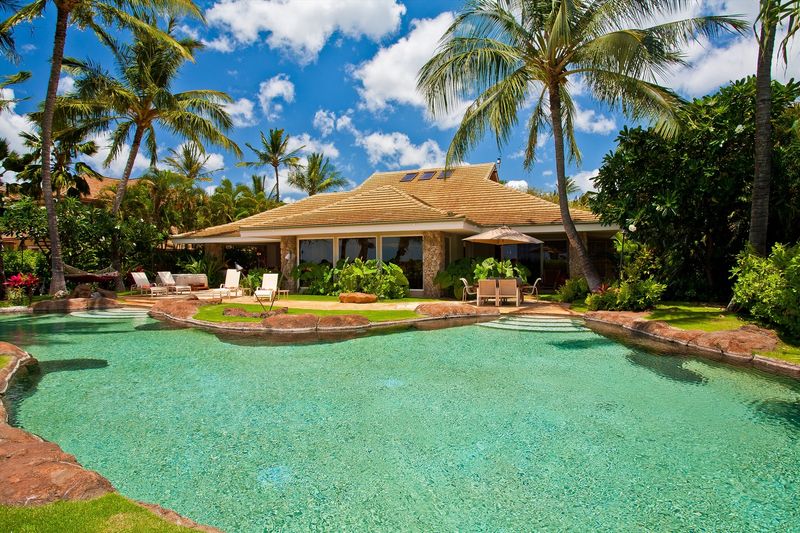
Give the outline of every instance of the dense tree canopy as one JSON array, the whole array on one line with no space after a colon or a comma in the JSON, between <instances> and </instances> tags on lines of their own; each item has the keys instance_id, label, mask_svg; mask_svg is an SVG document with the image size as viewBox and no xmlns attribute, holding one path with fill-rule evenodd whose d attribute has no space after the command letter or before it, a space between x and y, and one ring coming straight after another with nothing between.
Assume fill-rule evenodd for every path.
<instances>
[{"instance_id":1,"label":"dense tree canopy","mask_svg":"<svg viewBox=\"0 0 800 533\"><path fill-rule=\"evenodd\" d=\"M632 222L636 228L633 238L653 249L655 257L660 258L659 277L668 284L670 295L691 298L727 299L730 294L730 269L747 241L750 210L750 194L754 171L754 123L755 81L750 77L687 105L680 116L685 128L674 138L667 141L651 129L623 129L619 136L617 150L607 155L595 181L598 191L590 203L603 222L628 227ZM770 231L770 242L795 242L800 236L800 140L796 127L800 84L792 82L786 85L773 82L774 103L772 117L775 144Z\"/></svg>"}]
</instances>

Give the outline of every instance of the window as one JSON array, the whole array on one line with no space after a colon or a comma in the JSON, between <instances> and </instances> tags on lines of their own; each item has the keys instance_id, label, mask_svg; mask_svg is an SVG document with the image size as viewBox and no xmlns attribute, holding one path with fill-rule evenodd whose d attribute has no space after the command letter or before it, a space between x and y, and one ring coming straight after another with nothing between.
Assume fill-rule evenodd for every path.
<instances>
[{"instance_id":1,"label":"window","mask_svg":"<svg viewBox=\"0 0 800 533\"><path fill-rule=\"evenodd\" d=\"M408 173L403 176L400 181L403 182L409 182L413 180L417 175L416 171L411 173Z\"/></svg>"},{"instance_id":2,"label":"window","mask_svg":"<svg viewBox=\"0 0 800 533\"><path fill-rule=\"evenodd\" d=\"M300 255L300 263L309 262L309 263L322 264L322 263L333 264L333 239L304 239L299 241Z\"/></svg>"},{"instance_id":3,"label":"window","mask_svg":"<svg viewBox=\"0 0 800 533\"><path fill-rule=\"evenodd\" d=\"M444 171L443 169L439 175L437 179L445 179L451 177L454 171L452 170Z\"/></svg>"},{"instance_id":4,"label":"window","mask_svg":"<svg viewBox=\"0 0 800 533\"><path fill-rule=\"evenodd\" d=\"M569 277L569 257L568 244L567 240L554 240L545 242L543 246L544 260L543 284L556 288L563 284Z\"/></svg>"},{"instance_id":5,"label":"window","mask_svg":"<svg viewBox=\"0 0 800 533\"><path fill-rule=\"evenodd\" d=\"M423 289L423 282L422 237L418 236L411 236L407 237L382 237L382 261L394 263L402 269L408 280L410 289Z\"/></svg>"},{"instance_id":6,"label":"window","mask_svg":"<svg viewBox=\"0 0 800 533\"><path fill-rule=\"evenodd\" d=\"M359 258L363 260L376 259L376 238L339 238L339 258L342 259L346 258L351 259Z\"/></svg>"},{"instance_id":7,"label":"window","mask_svg":"<svg viewBox=\"0 0 800 533\"><path fill-rule=\"evenodd\" d=\"M436 171L427 171L423 173L419 176L419 181L423 181L430 180L436 173Z\"/></svg>"}]
</instances>

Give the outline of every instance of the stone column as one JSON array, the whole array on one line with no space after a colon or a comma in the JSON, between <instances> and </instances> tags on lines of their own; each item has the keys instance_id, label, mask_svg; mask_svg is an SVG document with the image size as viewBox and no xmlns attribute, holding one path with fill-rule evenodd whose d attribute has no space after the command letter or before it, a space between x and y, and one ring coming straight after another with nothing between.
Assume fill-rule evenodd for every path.
<instances>
[{"instance_id":1,"label":"stone column","mask_svg":"<svg viewBox=\"0 0 800 533\"><path fill-rule=\"evenodd\" d=\"M438 286L434 283L434 279L438 273L446 267L445 262L445 236L443 232L423 232L423 295L426 297L439 297L441 292Z\"/></svg>"},{"instance_id":2,"label":"stone column","mask_svg":"<svg viewBox=\"0 0 800 533\"><path fill-rule=\"evenodd\" d=\"M583 277L583 273L577 255L577 251L568 240L568 258L569 274L570 278L576 278ZM585 246L588 246L587 237L585 233L580 233L579 235Z\"/></svg>"},{"instance_id":3,"label":"stone column","mask_svg":"<svg viewBox=\"0 0 800 533\"><path fill-rule=\"evenodd\" d=\"M216 243L208 243L204 245L205 249L205 254L210 256L217 257L220 259L224 259L224 244Z\"/></svg>"},{"instance_id":4,"label":"stone column","mask_svg":"<svg viewBox=\"0 0 800 533\"><path fill-rule=\"evenodd\" d=\"M291 276L291 271L296 265L298 251L297 250L297 241L296 237L293 236L289 237L281 237L280 246L280 258L281 272L283 275L283 287L293 291L297 289L295 281ZM290 255L289 259L287 259L287 255Z\"/></svg>"}]
</instances>

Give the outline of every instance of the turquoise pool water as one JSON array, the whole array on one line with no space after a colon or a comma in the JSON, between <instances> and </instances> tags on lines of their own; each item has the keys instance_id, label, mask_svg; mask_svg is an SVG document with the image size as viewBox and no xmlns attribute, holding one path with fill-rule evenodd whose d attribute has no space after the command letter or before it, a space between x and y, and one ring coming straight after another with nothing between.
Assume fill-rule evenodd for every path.
<instances>
[{"instance_id":1,"label":"turquoise pool water","mask_svg":"<svg viewBox=\"0 0 800 533\"><path fill-rule=\"evenodd\" d=\"M800 528L800 388L796 383L694 359L657 356L634 350L591 333L528 333L469 326L432 331L413 331L320 344L268 346L193 330L169 329L147 318L99 319L47 316L0 319L0 338L23 345L42 362L41 380L18 384L13 391L15 423L59 444L88 467L103 473L125 495L169 507L196 520L236 532L284 530L440 530L791 531Z\"/></svg>"}]
</instances>

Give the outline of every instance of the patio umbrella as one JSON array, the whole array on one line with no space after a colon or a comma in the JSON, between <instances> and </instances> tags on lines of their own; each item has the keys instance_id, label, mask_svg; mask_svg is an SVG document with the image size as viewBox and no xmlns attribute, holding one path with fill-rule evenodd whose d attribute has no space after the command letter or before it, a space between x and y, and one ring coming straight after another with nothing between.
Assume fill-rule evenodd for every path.
<instances>
[{"instance_id":1,"label":"patio umbrella","mask_svg":"<svg viewBox=\"0 0 800 533\"><path fill-rule=\"evenodd\" d=\"M488 244L501 245L532 244L543 244L543 241L527 235L513 229L507 226L503 226L475 235L465 238L464 240L472 242Z\"/></svg>"}]
</instances>

